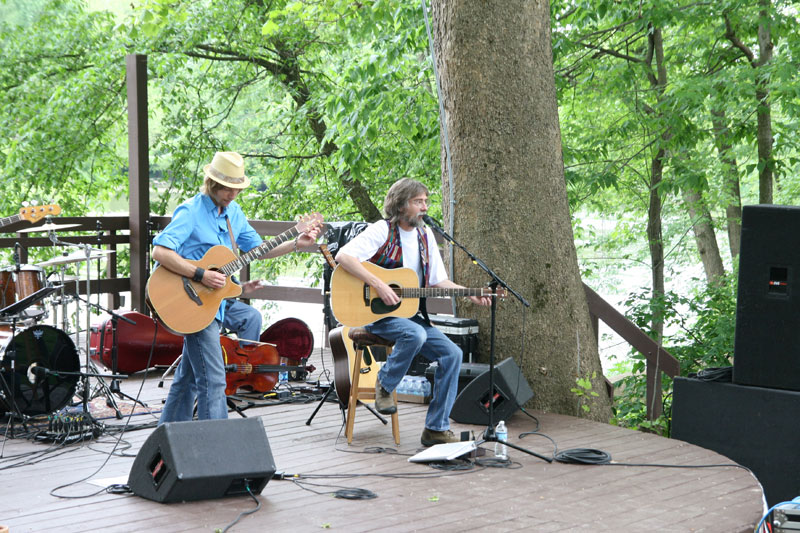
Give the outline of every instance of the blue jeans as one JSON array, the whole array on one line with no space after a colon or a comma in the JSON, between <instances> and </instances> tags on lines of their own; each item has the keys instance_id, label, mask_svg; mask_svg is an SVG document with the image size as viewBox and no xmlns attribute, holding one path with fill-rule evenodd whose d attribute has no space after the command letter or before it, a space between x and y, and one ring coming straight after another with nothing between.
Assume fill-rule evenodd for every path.
<instances>
[{"instance_id":1,"label":"blue jeans","mask_svg":"<svg viewBox=\"0 0 800 533\"><path fill-rule=\"evenodd\" d=\"M192 421L195 399L197 400L197 419L226 419L228 410L225 392L226 383L223 357L220 344L220 322L216 319L208 326L199 332L184 336L183 354L177 367L158 425L168 422L185 421Z\"/></svg>"},{"instance_id":2,"label":"blue jeans","mask_svg":"<svg viewBox=\"0 0 800 533\"><path fill-rule=\"evenodd\" d=\"M259 340L261 332L262 322L262 317L260 312L251 306L239 300L226 300L226 308L223 322L223 326L229 330L236 333L239 339Z\"/></svg>"},{"instance_id":3,"label":"blue jeans","mask_svg":"<svg viewBox=\"0 0 800 533\"><path fill-rule=\"evenodd\" d=\"M220 345L220 322L215 320L201 332L185 336L182 358L177 368L158 425L167 422L192 420L196 400L198 419L214 419L227 418L228 407L225 392L226 385L223 356ZM239 339L259 340L262 319L260 312L252 307L238 300L227 300L223 324L227 328L237 333Z\"/></svg>"},{"instance_id":4,"label":"blue jeans","mask_svg":"<svg viewBox=\"0 0 800 533\"><path fill-rule=\"evenodd\" d=\"M406 373L413 359L418 353L430 360L439 362L434 376L435 382L434 393L427 412L425 427L431 430L442 431L449 429L449 416L457 395L458 379L463 355L461 349L438 329L425 322L422 318L416 316L410 319L390 317L366 326L368 331L385 339L394 341L394 348L379 372L378 378L383 388L389 392L395 389Z\"/></svg>"}]
</instances>

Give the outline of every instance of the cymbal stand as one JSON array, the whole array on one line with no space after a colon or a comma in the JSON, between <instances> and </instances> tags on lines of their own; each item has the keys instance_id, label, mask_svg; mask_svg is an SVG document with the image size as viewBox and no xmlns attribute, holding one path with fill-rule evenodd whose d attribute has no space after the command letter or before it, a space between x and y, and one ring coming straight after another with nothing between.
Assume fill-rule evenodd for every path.
<instances>
[{"instance_id":1,"label":"cymbal stand","mask_svg":"<svg viewBox=\"0 0 800 533\"><path fill-rule=\"evenodd\" d=\"M6 402L11 408L9 415L9 428L11 439L14 435L14 421L19 420L22 424L23 428L27 431L26 418L21 411L16 401L15 395L16 385L16 352L15 347L16 317L12 317L11 337L0 363L0 369L5 368L8 359L10 370L10 385L6 380L1 370L0 373L0 397L6 397Z\"/></svg>"},{"instance_id":2,"label":"cymbal stand","mask_svg":"<svg viewBox=\"0 0 800 533\"><path fill-rule=\"evenodd\" d=\"M82 405L84 414L92 418L88 407L88 403L92 395L89 384L90 375L97 379L101 394L105 396L107 405L113 408L118 419L123 418L111 391L90 359L90 347L91 313L90 308L87 304L86 315L85 344L83 348L85 355L85 364L86 372L81 375L82 381ZM84 250L86 257L86 289L87 299L83 300L79 294L79 281L76 280L75 299L89 303L91 298L91 255L92 247L87 244L72 244L59 239L53 230L49 230L48 236L53 244L78 248ZM80 305L76 305L75 318L75 347L81 351L80 334Z\"/></svg>"}]
</instances>

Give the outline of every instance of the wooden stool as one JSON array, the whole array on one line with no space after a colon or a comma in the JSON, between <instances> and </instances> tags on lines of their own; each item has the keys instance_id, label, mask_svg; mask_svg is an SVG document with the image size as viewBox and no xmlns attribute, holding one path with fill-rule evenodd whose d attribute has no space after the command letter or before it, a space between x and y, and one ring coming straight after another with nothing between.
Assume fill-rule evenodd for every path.
<instances>
[{"instance_id":1,"label":"wooden stool","mask_svg":"<svg viewBox=\"0 0 800 533\"><path fill-rule=\"evenodd\" d=\"M346 428L345 433L348 444L352 443L356 407L360 400L375 400L375 382L373 381L371 386L358 386L361 379L363 364L367 363L368 372L374 371L375 380L377 380L377 372L381 365L372 358L371 353L365 357L370 346L386 346L388 351L394 343L372 334L362 327L355 328L344 328L348 337L352 342L354 350L354 355L351 373L351 385L347 410ZM397 411L391 415L392 427L392 432L396 444L400 445L399 422ZM396 405L398 399L395 391L392 395Z\"/></svg>"}]
</instances>

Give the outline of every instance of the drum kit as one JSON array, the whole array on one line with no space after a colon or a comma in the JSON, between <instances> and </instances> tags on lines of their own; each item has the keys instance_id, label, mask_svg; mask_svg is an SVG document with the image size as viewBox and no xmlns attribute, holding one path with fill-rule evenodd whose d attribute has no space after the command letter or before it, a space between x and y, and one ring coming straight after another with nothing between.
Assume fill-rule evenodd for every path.
<instances>
[{"instance_id":1,"label":"drum kit","mask_svg":"<svg viewBox=\"0 0 800 533\"><path fill-rule=\"evenodd\" d=\"M52 414L65 408L78 393L82 398L84 413L88 414L87 404L92 394L89 384L89 377L98 379L97 390L107 398L107 403L119 413L110 388L103 381L104 377L116 379L128 377L115 374L100 374L89 358L88 337L90 314L90 306L100 307L90 302L90 263L106 257L114 251L93 248L88 245L67 243L57 239L56 232L79 226L78 224L55 224L48 220L46 224L22 230L18 232L46 232L55 246L67 246L81 248L73 253L64 252L48 260L33 265L19 263L19 243L15 246L14 265L0 268L0 414L9 413L12 425L15 420L25 422L29 417ZM69 264L86 262L86 299L80 296L76 286L75 294L66 294L66 284L76 279L67 279L66 269ZM86 305L86 364L81 366L79 345L81 301ZM68 306L69 302L76 302L73 308L74 335L69 333ZM45 304L48 300L52 305L53 326L44 323L50 314ZM59 284L48 283L48 278L57 272ZM61 328L58 328L58 310L60 306L62 315Z\"/></svg>"}]
</instances>

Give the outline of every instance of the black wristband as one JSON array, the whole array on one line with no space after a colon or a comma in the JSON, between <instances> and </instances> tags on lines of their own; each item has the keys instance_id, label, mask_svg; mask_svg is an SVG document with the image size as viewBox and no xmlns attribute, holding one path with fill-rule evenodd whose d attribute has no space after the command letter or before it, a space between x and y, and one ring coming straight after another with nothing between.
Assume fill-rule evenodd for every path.
<instances>
[{"instance_id":1,"label":"black wristband","mask_svg":"<svg viewBox=\"0 0 800 533\"><path fill-rule=\"evenodd\" d=\"M203 278L205 271L202 267L197 267L194 274L192 278L193 281L197 282L201 282Z\"/></svg>"}]
</instances>

